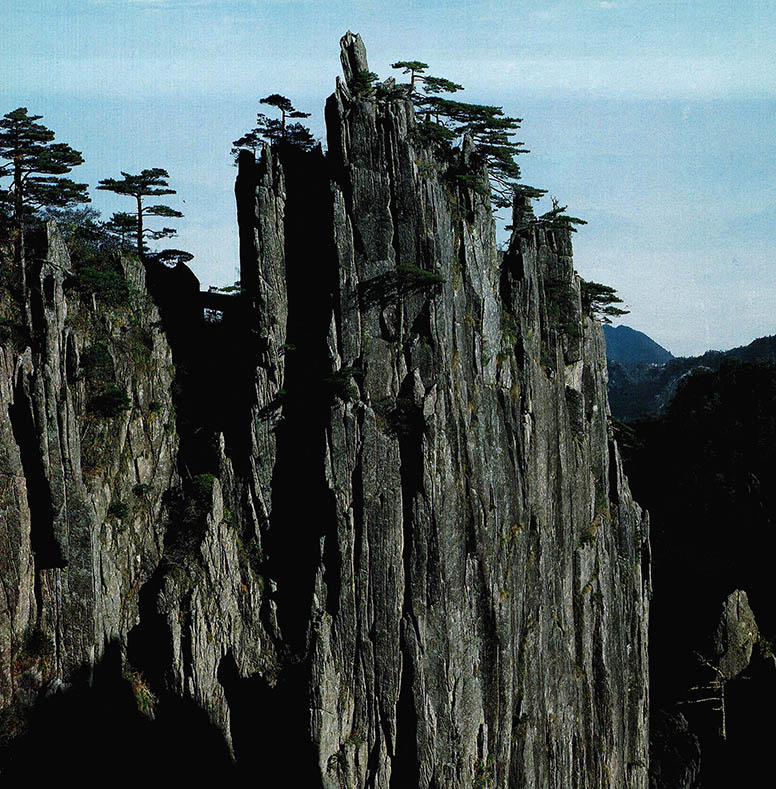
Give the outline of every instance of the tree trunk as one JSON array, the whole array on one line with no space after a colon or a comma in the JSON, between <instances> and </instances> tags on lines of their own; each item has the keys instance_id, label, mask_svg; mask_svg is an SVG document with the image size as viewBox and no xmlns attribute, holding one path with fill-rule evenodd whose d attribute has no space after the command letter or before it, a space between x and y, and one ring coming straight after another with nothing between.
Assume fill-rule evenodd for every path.
<instances>
[{"instance_id":1,"label":"tree trunk","mask_svg":"<svg viewBox=\"0 0 776 789\"><path fill-rule=\"evenodd\" d=\"M136 195L137 205L137 239L138 255L141 260L144 260L143 237L143 223L142 202L142 198L140 195Z\"/></svg>"},{"instance_id":2,"label":"tree trunk","mask_svg":"<svg viewBox=\"0 0 776 789\"><path fill-rule=\"evenodd\" d=\"M26 302L26 271L24 241L23 191L22 170L18 157L14 162L14 221L16 236L14 248L15 258L15 262L20 272L21 282L21 290Z\"/></svg>"},{"instance_id":3,"label":"tree trunk","mask_svg":"<svg viewBox=\"0 0 776 789\"><path fill-rule=\"evenodd\" d=\"M16 237L14 247L15 264L19 272L20 280L20 294L24 321L32 337L33 331L30 296L27 286L27 271L24 232L25 231L23 189L23 176L21 162L18 158L14 160L14 221Z\"/></svg>"}]
</instances>

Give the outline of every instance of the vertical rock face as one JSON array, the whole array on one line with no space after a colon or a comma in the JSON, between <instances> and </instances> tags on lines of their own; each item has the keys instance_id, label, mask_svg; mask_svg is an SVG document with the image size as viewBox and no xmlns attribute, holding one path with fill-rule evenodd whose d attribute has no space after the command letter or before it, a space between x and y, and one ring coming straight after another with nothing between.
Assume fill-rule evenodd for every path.
<instances>
[{"instance_id":1,"label":"vertical rock face","mask_svg":"<svg viewBox=\"0 0 776 789\"><path fill-rule=\"evenodd\" d=\"M124 312L95 312L63 291L70 261L55 230L50 227L29 349L2 348L0 391L0 493L6 526L0 536L0 707L15 708L95 670L114 645L142 712L144 692L156 695L156 736L188 737L197 713L222 734L236 759L254 778L330 787L647 786L648 524L630 495L609 429L601 326L582 314L568 227L546 227L518 200L508 250L497 249L484 165L468 138L457 152L437 155L418 137L412 105L398 90L365 90L366 52L358 35L342 39L344 78L326 105L329 153L280 148L241 156L237 187L242 293L229 301L220 325L203 324L201 297L189 271L154 271L150 284L159 308L149 301L138 265L121 264L141 299L134 322ZM119 381L129 400L107 403ZM279 758L291 741L297 750L292 765ZM114 389L99 378L109 366Z\"/></svg>"},{"instance_id":2,"label":"vertical rock face","mask_svg":"<svg viewBox=\"0 0 776 789\"><path fill-rule=\"evenodd\" d=\"M277 257L259 255L260 281L271 281L282 264L289 284L288 335L302 338L294 350L315 364L328 385L330 406L304 422L312 459L305 479L320 505L314 521L299 519L300 510L275 511L273 528L321 545L316 554L302 547L293 583L300 587L292 617L282 589L292 578L277 578L280 628L309 663L309 708L316 774L325 786L645 786L647 782L647 613L649 586L647 522L629 494L616 446L608 437L603 344L600 326L582 315L568 229L542 229L526 205L516 205L513 235L506 253L498 252L489 200L454 177L456 172L487 178L467 140L454 162L441 162L418 140L410 101L353 94L347 83L368 68L361 38L348 35L342 41L345 76L326 106L329 147L326 172L285 155L285 244L281 250L272 231L260 249L277 248ZM288 368L287 439L303 418L295 409L297 381ZM316 291L317 315L301 308L304 289ZM310 380L303 396L313 399L327 388ZM265 151L262 173L278 169ZM288 210L294 201L306 203L303 213ZM262 174L255 182L259 199L265 188ZM297 193L302 170L307 194ZM318 240L301 245L302 232ZM311 182L319 202L310 205Z\"/></svg>"},{"instance_id":3,"label":"vertical rock face","mask_svg":"<svg viewBox=\"0 0 776 789\"><path fill-rule=\"evenodd\" d=\"M49 759L36 769L66 772L87 758L96 764L126 757L136 747L159 749L153 759L180 774L180 753L169 743L204 746L191 762L193 771L229 763L230 709L227 699L233 676L272 673L275 653L261 622L263 587L256 568L261 550L257 527L262 496L260 462L237 473L225 453L224 435L202 419L196 398L211 370L196 364L181 335L202 352L209 336L196 309L198 287L187 297L188 276L171 278L180 326L166 328L177 349L177 371L159 312L149 295L143 266L134 258L107 258L86 274L113 285L90 295L55 225L51 222L34 245L28 269L32 323L19 336L5 336L0 347L0 514L0 775L20 778L44 740ZM259 402L259 380L250 401ZM258 435L253 442L268 454Z\"/></svg>"},{"instance_id":4,"label":"vertical rock face","mask_svg":"<svg viewBox=\"0 0 776 789\"><path fill-rule=\"evenodd\" d=\"M0 627L5 631L0 669L0 699L5 704L24 697L48 678L71 676L98 661L106 645L133 626L137 615L136 590L159 559L162 535L149 524L158 518L162 493L175 484L175 431L165 430L164 416L170 417L172 370L169 348L154 320L159 318L147 300L139 300L134 315L113 313L96 320L78 301L65 299L64 281L71 268L67 250L55 225L50 223L31 266L32 342L22 353L11 341L0 350L4 363L0 399L3 463L3 586L6 597ZM33 634L50 644L43 660L23 660L25 643ZM145 288L141 271L125 272L139 289ZM29 671L17 671L27 661Z\"/></svg>"}]
</instances>

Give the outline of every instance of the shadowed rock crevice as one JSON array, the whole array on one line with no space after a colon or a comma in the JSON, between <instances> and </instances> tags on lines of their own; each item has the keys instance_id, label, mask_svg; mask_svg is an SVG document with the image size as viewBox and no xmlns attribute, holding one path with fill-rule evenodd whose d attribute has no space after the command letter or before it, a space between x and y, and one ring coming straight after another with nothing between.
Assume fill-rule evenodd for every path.
<instances>
[{"instance_id":1,"label":"shadowed rock crevice","mask_svg":"<svg viewBox=\"0 0 776 789\"><path fill-rule=\"evenodd\" d=\"M53 512L50 487L40 452L39 432L35 426L29 397L21 386L17 386L13 402L7 410L15 441L18 446L24 474L30 518L32 548L36 558L36 566L39 570L66 566L62 548L55 536L53 525Z\"/></svg>"},{"instance_id":2,"label":"shadowed rock crevice","mask_svg":"<svg viewBox=\"0 0 776 789\"><path fill-rule=\"evenodd\" d=\"M416 700L413 690L413 678L414 670L410 649L404 648L403 653L401 686L396 713L397 730L398 730L395 752L393 756L390 788L399 788L420 785L418 750L417 746L418 718L415 706ZM405 621L405 628L412 625Z\"/></svg>"},{"instance_id":3,"label":"shadowed rock crevice","mask_svg":"<svg viewBox=\"0 0 776 789\"><path fill-rule=\"evenodd\" d=\"M328 605L337 607L339 578L336 555L329 531L334 520L334 501L325 476L326 433L332 401L332 357L327 341L332 312L334 261L331 224L331 202L326 164L319 149L309 153L289 149L281 155L287 195L284 218L286 282L288 297L284 389L281 395L282 415L277 428L277 460L273 475L272 515L266 543L269 573L278 583L277 599L280 628L292 651L302 653L305 645L314 584L323 546L327 556Z\"/></svg>"},{"instance_id":4,"label":"shadowed rock crevice","mask_svg":"<svg viewBox=\"0 0 776 789\"><path fill-rule=\"evenodd\" d=\"M249 783L258 783L262 786L280 786L291 783L301 786L315 786L318 781L313 749L306 736L306 720L298 713L307 703L304 695L305 679L309 669L301 664L289 665L271 686L263 676L242 678L231 653L227 653L221 660L218 667L218 681L224 690L230 711L230 733L240 779Z\"/></svg>"},{"instance_id":5,"label":"shadowed rock crevice","mask_svg":"<svg viewBox=\"0 0 776 789\"><path fill-rule=\"evenodd\" d=\"M0 766L4 780L27 783L40 780L55 780L63 775L75 775L86 763L107 780L141 783L159 779L170 780L228 779L233 773L233 765L221 733L194 704L175 698L154 700L153 707L143 707L138 695L141 679L133 681L128 666L122 666L120 648L116 643L107 646L103 659L93 666L85 666L75 673L72 684L60 685L28 712L24 734L0 754ZM41 758L41 747L45 747L45 758Z\"/></svg>"}]
</instances>

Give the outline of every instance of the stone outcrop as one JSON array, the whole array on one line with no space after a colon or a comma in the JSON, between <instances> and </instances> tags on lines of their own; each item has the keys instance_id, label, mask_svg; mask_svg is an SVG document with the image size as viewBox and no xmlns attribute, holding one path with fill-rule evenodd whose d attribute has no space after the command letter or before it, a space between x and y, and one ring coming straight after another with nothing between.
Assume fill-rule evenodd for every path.
<instances>
[{"instance_id":1,"label":"stone outcrop","mask_svg":"<svg viewBox=\"0 0 776 789\"><path fill-rule=\"evenodd\" d=\"M717 663L721 676L725 680L730 680L737 676L749 666L754 648L760 640L760 636L755 618L749 604L746 591L736 590L726 597L715 637L715 650L717 654Z\"/></svg>"},{"instance_id":2,"label":"stone outcrop","mask_svg":"<svg viewBox=\"0 0 776 789\"><path fill-rule=\"evenodd\" d=\"M65 294L64 283L71 270L67 249L55 225L50 223L31 266L32 343L23 349L10 343L2 346L3 372L0 393L0 419L2 424L3 536L2 562L4 591L0 665L0 701L5 705L52 676L68 677L99 660L105 645L133 627L137 618L137 590L160 559L162 535L157 528L162 496L175 483L177 445L170 394L173 371L169 348L155 321L159 318L147 297L139 296L136 312L98 314ZM32 662L27 671L17 672L26 637L37 632L52 644L45 661ZM145 287L141 270L126 271L140 295Z\"/></svg>"},{"instance_id":3,"label":"stone outcrop","mask_svg":"<svg viewBox=\"0 0 776 789\"><path fill-rule=\"evenodd\" d=\"M222 733L239 764L268 781L339 787L647 786L647 621L649 590L648 522L630 494L609 428L601 326L582 313L568 227L543 225L519 199L507 251L497 248L484 164L468 137L460 149L440 155L419 137L411 103L402 92L366 89L356 77L369 68L361 39L348 33L341 43L344 75L326 106L328 153L265 148L259 159L241 153L237 188L242 290L217 326L204 323L186 272L148 271L157 306L145 298L136 322L74 302L63 288L68 256L51 227L31 349L4 348L0 419L3 507L11 525L2 535L2 704L18 706L96 666L114 644L143 709L143 682L158 701L148 715L159 733L183 700ZM96 344L95 326L131 402L117 414L95 418L83 350ZM148 354L134 362L121 351L132 331L142 331ZM142 271L124 261L136 293L146 294ZM32 485L46 488L46 510L33 503ZM98 462L84 469L84 442L90 442ZM295 743L293 764L278 757Z\"/></svg>"},{"instance_id":4,"label":"stone outcrop","mask_svg":"<svg viewBox=\"0 0 776 789\"><path fill-rule=\"evenodd\" d=\"M42 730L28 710L35 700L57 696L68 710L71 696L91 688L103 693L104 676L131 687L146 718L188 702L230 742L230 715L220 671L226 661L245 675L274 665L274 652L258 619L263 598L262 579L254 569L260 550L258 534L247 526L252 503L223 453L223 438L207 430L215 460L206 468L192 445L192 435L204 428L185 421L192 411L183 400L182 362L192 363L181 350L177 371L160 315L147 290L143 266L130 256L103 262L123 285L114 291L84 292L59 231L49 222L28 266L32 308L26 343L10 340L0 348L3 370L0 392L2 527L0 538L0 746L25 733L32 749ZM48 769L62 769L84 757L80 749L88 746L90 760L99 761L100 720L86 721L81 742L57 730ZM3 761L7 770L25 770L25 757L12 754ZM128 721L116 711L114 738L120 743ZM193 326L184 326L195 344L204 337Z\"/></svg>"},{"instance_id":5,"label":"stone outcrop","mask_svg":"<svg viewBox=\"0 0 776 789\"><path fill-rule=\"evenodd\" d=\"M315 523L277 519L273 527L320 537L320 552L299 562L293 583L312 586L306 635L296 642L310 665L310 733L316 762L311 771L327 786L646 785L646 629L649 582L647 524L629 494L615 445L609 441L601 327L582 315L568 229L544 229L523 203L516 207L513 238L505 255L497 250L489 199L455 176L462 171L485 181L483 166L468 142L450 161L440 160L418 140L411 102L352 93L352 75L369 70L359 37L345 36L342 57L346 79L327 103L328 167L315 211L288 209L302 169L309 190L312 168L286 157L285 248L276 260L287 268L289 338L311 314L292 305L309 288L323 312L294 352L314 355L335 393L320 423L308 422L308 440L317 447L321 510ZM265 150L255 181L259 200L276 160ZM259 280L272 281L275 262L265 256L259 262ZM321 239L300 247L301 232ZM288 398L294 400L294 380L288 375Z\"/></svg>"}]
</instances>

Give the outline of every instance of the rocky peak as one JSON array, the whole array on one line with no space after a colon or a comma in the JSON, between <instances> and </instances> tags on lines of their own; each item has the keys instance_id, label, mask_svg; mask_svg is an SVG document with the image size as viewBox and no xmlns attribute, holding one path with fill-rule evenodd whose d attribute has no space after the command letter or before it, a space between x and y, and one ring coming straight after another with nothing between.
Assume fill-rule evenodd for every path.
<instances>
[{"instance_id":1,"label":"rocky peak","mask_svg":"<svg viewBox=\"0 0 776 789\"><path fill-rule=\"evenodd\" d=\"M360 35L351 33L349 30L340 41L340 57L346 84L350 84L356 77L369 71L366 49Z\"/></svg>"},{"instance_id":2,"label":"rocky peak","mask_svg":"<svg viewBox=\"0 0 776 789\"><path fill-rule=\"evenodd\" d=\"M73 460L91 434L79 383L56 371L57 393L45 394L52 366L6 349L6 369L29 383L2 390L6 406L25 390L33 413L60 414L39 434L68 448L52 453L7 426L0 431L15 496L12 562L1 565L14 601L0 624L4 639L19 643L27 623L36 621L55 646L74 643L80 663L92 668L112 642L138 699L155 698L153 731L176 730L220 735L247 776L326 787L647 786L647 617L649 594L648 522L631 497L609 429L601 328L582 313L568 229L540 227L523 204L506 254L498 253L489 195L459 173L487 176L470 140L443 156L419 139L412 104L406 97L348 88L369 67L361 37L348 33L341 41L344 78L326 104L328 154L266 147L258 160L242 153L236 189L244 292L229 303L223 324L205 324L199 292L175 300L175 275L159 271L148 277L160 309L147 303L155 364L120 368L133 396L127 413L96 430L105 457L91 488ZM32 539L26 492L38 459L53 459L44 476L85 506L42 521L69 546L67 567L44 567ZM53 348L86 347L84 330L46 317ZM45 671L36 657L37 685L74 681L76 671L59 660ZM21 703L18 668L5 669L4 703ZM145 506L109 509L138 489ZM118 316L107 340L113 356L121 338ZM292 765L277 760L289 741L297 748Z\"/></svg>"},{"instance_id":3,"label":"rocky peak","mask_svg":"<svg viewBox=\"0 0 776 789\"><path fill-rule=\"evenodd\" d=\"M294 584L310 588L308 603L298 602L311 622L303 643L309 672L312 754L309 772L327 786L573 785L582 779L596 785L646 785L646 614L649 589L647 525L627 489L615 444L609 445L601 327L582 315L568 231L536 225L526 201L506 255L498 254L489 198L455 177L456 169L417 139L412 103L402 96L354 92L339 83L326 108L329 148L316 222L318 260L332 300L286 367L289 402L285 426L294 431L292 368L301 358L316 359L329 386L330 405L307 437L321 448L319 480L326 517L316 525L322 549L295 566ZM295 229L311 216L308 202L304 217L286 212L284 255L289 288L288 337L304 316L290 307L310 248L299 244ZM345 79L367 66L360 39L348 34L342 42ZM296 166L279 154L291 203ZM479 167L470 139L458 154L464 167Z\"/></svg>"}]
</instances>

